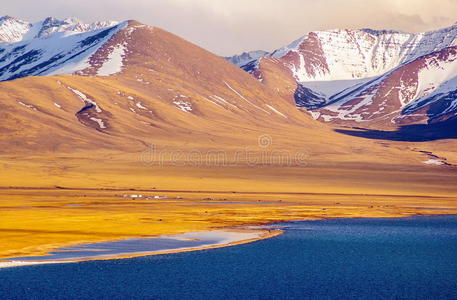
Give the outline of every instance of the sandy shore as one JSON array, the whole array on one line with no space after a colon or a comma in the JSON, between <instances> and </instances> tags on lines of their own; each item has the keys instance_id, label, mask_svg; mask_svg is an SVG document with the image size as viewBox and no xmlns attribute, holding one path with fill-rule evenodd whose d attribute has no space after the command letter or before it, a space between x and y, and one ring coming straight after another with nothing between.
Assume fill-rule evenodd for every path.
<instances>
[{"instance_id":1,"label":"sandy shore","mask_svg":"<svg viewBox=\"0 0 457 300\"><path fill-rule=\"evenodd\" d=\"M186 233L174 235L163 235L156 238L162 238L178 240L193 240L195 241L209 239L213 239L217 240L216 242L208 245L193 247L183 247L171 249L166 249L157 251L145 252L119 253L115 255L109 255L86 257L81 259L63 260L50 260L22 261L18 258L13 260L6 260L0 263L0 268L6 268L26 266L46 264L71 263L86 261L102 260L121 259L131 258L145 256L176 253L212 249L237 245L244 244L273 237L282 234L283 230L263 230L243 229L229 229Z\"/></svg>"},{"instance_id":2,"label":"sandy shore","mask_svg":"<svg viewBox=\"0 0 457 300\"><path fill-rule=\"evenodd\" d=\"M63 262L56 261L38 262L30 262L18 261L12 260L14 261L10 261L0 262L0 269L3 268L19 267L24 266L40 265L45 264L50 264L65 263ZM64 262L67 263L72 263L72 261L67 261L69 262Z\"/></svg>"}]
</instances>

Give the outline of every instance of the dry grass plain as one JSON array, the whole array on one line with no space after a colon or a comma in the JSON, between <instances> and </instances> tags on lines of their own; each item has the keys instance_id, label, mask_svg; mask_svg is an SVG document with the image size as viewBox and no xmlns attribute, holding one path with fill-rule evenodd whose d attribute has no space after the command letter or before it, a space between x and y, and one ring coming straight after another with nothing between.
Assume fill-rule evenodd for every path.
<instances>
[{"instance_id":1,"label":"dry grass plain","mask_svg":"<svg viewBox=\"0 0 457 300\"><path fill-rule=\"evenodd\" d=\"M141 161L138 155L111 157L107 154L96 159L89 157L19 157L3 156L0 161L2 171L0 177L0 258L42 254L65 245L120 239L132 237L149 237L158 235L297 220L342 217L399 217L424 214L451 214L457 211L457 187L455 180L457 171L453 166L397 165L366 163L326 163L310 160L306 165L292 166L238 164L227 166L208 166L203 164L179 162L159 164ZM141 198L124 197L126 195L142 195Z\"/></svg>"}]
</instances>

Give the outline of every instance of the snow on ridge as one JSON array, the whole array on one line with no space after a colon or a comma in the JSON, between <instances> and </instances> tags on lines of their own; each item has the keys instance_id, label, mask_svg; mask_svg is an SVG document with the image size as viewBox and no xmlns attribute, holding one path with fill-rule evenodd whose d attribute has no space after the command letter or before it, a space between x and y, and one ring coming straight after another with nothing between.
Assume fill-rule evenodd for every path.
<instances>
[{"instance_id":1,"label":"snow on ridge","mask_svg":"<svg viewBox=\"0 0 457 300\"><path fill-rule=\"evenodd\" d=\"M314 120L318 120L321 115L321 113L319 112L315 112L310 110L306 111L311 115Z\"/></svg>"},{"instance_id":2,"label":"snow on ridge","mask_svg":"<svg viewBox=\"0 0 457 300\"><path fill-rule=\"evenodd\" d=\"M137 102L136 105L138 108L145 110L147 110L147 108L140 103L142 102Z\"/></svg>"},{"instance_id":3,"label":"snow on ridge","mask_svg":"<svg viewBox=\"0 0 457 300\"><path fill-rule=\"evenodd\" d=\"M96 47L89 48L88 50L73 58L69 61L65 61L64 65L52 70L52 72L47 72L41 75L72 74L90 67L90 59L97 51L101 46L109 40L117 33L121 30L127 27L127 22L123 22L110 28L110 32L103 38L97 43ZM118 71L111 74L119 72L122 68L122 56L120 57L117 55L120 53L115 53L113 57L112 55L114 51L110 54L107 59L99 70L104 68L102 72L108 75L100 75L105 76L111 75L109 71ZM89 33L89 35L95 35L99 34L103 32L108 29L101 29ZM76 40L80 40L79 37L87 38L86 33L75 35ZM55 42L59 42L57 38ZM113 62L110 60L113 59Z\"/></svg>"},{"instance_id":4,"label":"snow on ridge","mask_svg":"<svg viewBox=\"0 0 457 300\"><path fill-rule=\"evenodd\" d=\"M26 33L30 30L32 26L30 23L17 19L7 16L3 16L5 17L0 18L0 42L8 42L6 43L16 42L20 41Z\"/></svg>"},{"instance_id":5,"label":"snow on ridge","mask_svg":"<svg viewBox=\"0 0 457 300\"><path fill-rule=\"evenodd\" d=\"M433 165L445 165L445 164L442 160L436 159L430 159L428 160L423 162L424 164Z\"/></svg>"},{"instance_id":6,"label":"snow on ridge","mask_svg":"<svg viewBox=\"0 0 457 300\"><path fill-rule=\"evenodd\" d=\"M91 23L85 23L74 17L70 17L63 20L60 20L56 18L50 17L38 22L32 23L8 16L0 17L0 42L6 42L10 43L47 37L54 34L59 33L64 35L68 35L92 31L117 25L120 22L114 21L99 21Z\"/></svg>"},{"instance_id":7,"label":"snow on ridge","mask_svg":"<svg viewBox=\"0 0 457 300\"><path fill-rule=\"evenodd\" d=\"M321 108L313 117L329 121L336 119L359 122L399 114L408 117L434 119L457 111L457 100L454 99L457 94L457 61L453 47L457 45L457 24L441 29L417 34L391 30L374 30L370 29L313 31L284 47L280 48L254 61L249 62L249 68L241 67L258 78L263 78L256 71L261 72L258 68L260 60L264 57L270 57L289 69L299 86L305 88L310 93L295 94L296 100L315 105L312 109ZM420 115L410 114L415 110L428 106L435 102L434 111ZM391 75L397 70L396 76L402 76L397 85ZM418 68L417 81L415 73L408 70ZM238 96L247 101L245 97L232 89ZM417 65L425 63L425 68ZM376 94L380 90L382 94Z\"/></svg>"},{"instance_id":8,"label":"snow on ridge","mask_svg":"<svg viewBox=\"0 0 457 300\"><path fill-rule=\"evenodd\" d=\"M37 111L37 108L34 106L30 104L27 104L21 101L17 101L18 103L19 104L23 106L31 109Z\"/></svg>"},{"instance_id":9,"label":"snow on ridge","mask_svg":"<svg viewBox=\"0 0 457 300\"><path fill-rule=\"evenodd\" d=\"M244 52L240 55L236 55L229 57L224 57L226 60L240 67L241 67L252 61L256 60L262 57L267 55L268 53L267 51L259 50L254 50L256 51Z\"/></svg>"},{"instance_id":10,"label":"snow on ridge","mask_svg":"<svg viewBox=\"0 0 457 300\"><path fill-rule=\"evenodd\" d=\"M86 104L91 104L94 106L97 113L101 113L103 112L95 101L88 98L87 95L86 95L80 91L76 89L74 89L70 87L67 88L72 91L75 94Z\"/></svg>"},{"instance_id":11,"label":"snow on ridge","mask_svg":"<svg viewBox=\"0 0 457 300\"><path fill-rule=\"evenodd\" d=\"M278 49L274 51L270 54L267 56L270 56L274 58L280 58L284 56L291 51L296 51L303 41L308 38L308 35L305 35L303 36L284 47Z\"/></svg>"},{"instance_id":12,"label":"snow on ridge","mask_svg":"<svg viewBox=\"0 0 457 300\"><path fill-rule=\"evenodd\" d=\"M216 95L213 95L209 97L219 102L224 103L230 105L232 104L228 102L228 101L221 97Z\"/></svg>"},{"instance_id":13,"label":"snow on ridge","mask_svg":"<svg viewBox=\"0 0 457 300\"><path fill-rule=\"evenodd\" d=\"M108 56L103 64L98 70L97 75L100 76L107 76L115 74L121 72L123 67L123 59L126 53L126 45L124 44L118 44L111 49L111 53Z\"/></svg>"},{"instance_id":14,"label":"snow on ridge","mask_svg":"<svg viewBox=\"0 0 457 300\"><path fill-rule=\"evenodd\" d=\"M106 127L102 119L93 117L90 117L90 120L94 121L98 124L101 129L106 129Z\"/></svg>"},{"instance_id":15,"label":"snow on ridge","mask_svg":"<svg viewBox=\"0 0 457 300\"><path fill-rule=\"evenodd\" d=\"M457 93L457 73L456 76L449 80L443 83L433 87L429 92L431 92L421 98L416 97L405 106L404 111L408 113L409 116L411 111L412 112L422 108L423 107L431 104L437 101L446 95L449 95L453 93ZM449 99L447 100L448 105L445 109L440 112L436 112L433 116L434 118L445 115L452 112L457 110L457 99L453 98L453 100ZM424 84L420 85L424 87Z\"/></svg>"},{"instance_id":16,"label":"snow on ridge","mask_svg":"<svg viewBox=\"0 0 457 300\"><path fill-rule=\"evenodd\" d=\"M188 113L192 111L193 110L192 105L190 102L182 100L174 100L173 103L179 109L184 112L186 112Z\"/></svg>"},{"instance_id":17,"label":"snow on ridge","mask_svg":"<svg viewBox=\"0 0 457 300\"><path fill-rule=\"evenodd\" d=\"M265 105L272 110L272 111L281 116L285 118L286 118L288 117L279 111L274 107L268 104Z\"/></svg>"},{"instance_id":18,"label":"snow on ridge","mask_svg":"<svg viewBox=\"0 0 457 300\"><path fill-rule=\"evenodd\" d=\"M223 98L219 96L215 95L211 95L207 98L204 98L214 104L219 106L225 109L227 109L227 107L238 108L237 106L229 102Z\"/></svg>"},{"instance_id":19,"label":"snow on ridge","mask_svg":"<svg viewBox=\"0 0 457 300\"><path fill-rule=\"evenodd\" d=\"M453 78L457 76L457 59L453 59L452 61L448 61L444 62L433 58L427 60L425 68L421 69L418 74L419 80L416 94L413 100L423 98L430 95L441 83L450 81Z\"/></svg>"},{"instance_id":20,"label":"snow on ridge","mask_svg":"<svg viewBox=\"0 0 457 300\"><path fill-rule=\"evenodd\" d=\"M381 86L388 87L384 84L391 74L404 74L405 70L410 70L410 64L401 65L384 74L372 80L362 81L356 85L330 97L330 102L322 107L320 117L328 121L335 119L360 122L381 116L383 117L399 113L402 115L391 119L394 124L396 119L408 117L425 118L436 118L457 110L457 101L444 100L447 94L455 93L457 89L457 60L453 55L447 56L440 55L441 51L419 58L421 65L417 73L417 81L410 82L406 77L395 84L384 90L382 95L377 94ZM435 110L432 115L412 113L437 101L441 101L439 105L443 107L440 112ZM335 83L330 81L328 82L311 82L302 83L300 84L324 94L328 84ZM400 109L390 112L386 111L386 105L391 93L398 93L398 98ZM374 99L383 100L373 107ZM444 48L445 53L455 53ZM330 86L331 95L335 86ZM326 111L332 113L325 115Z\"/></svg>"},{"instance_id":21,"label":"snow on ridge","mask_svg":"<svg viewBox=\"0 0 457 300\"><path fill-rule=\"evenodd\" d=\"M379 76L401 65L412 61L422 56L448 47L457 45L457 24L449 27L437 30L415 34L392 30L379 30L365 29L345 30L337 29L321 31L313 31L289 44L259 58L250 64L256 67L262 57L271 57L281 59L291 52L295 52L294 56L298 55L299 62L284 61L294 74L297 82L345 80L351 80ZM321 58L329 68L328 72L315 57L319 53L300 48L304 41L311 37L317 40L312 42L323 51ZM306 61L304 57L310 55L310 61Z\"/></svg>"},{"instance_id":22,"label":"snow on ridge","mask_svg":"<svg viewBox=\"0 0 457 300\"><path fill-rule=\"evenodd\" d=\"M232 87L226 82L224 80L224 84L232 91L242 99L244 100L252 106L268 114L272 114L270 112L256 105L247 99Z\"/></svg>"},{"instance_id":23,"label":"snow on ridge","mask_svg":"<svg viewBox=\"0 0 457 300\"><path fill-rule=\"evenodd\" d=\"M22 41L14 43L0 43L0 49L3 59L0 63L0 81L8 80L30 76L43 76L61 74L71 74L85 69L91 66L90 59L95 52L118 32L127 26L127 22L123 22L118 25L93 31L67 35L54 34L48 37Z\"/></svg>"}]
</instances>

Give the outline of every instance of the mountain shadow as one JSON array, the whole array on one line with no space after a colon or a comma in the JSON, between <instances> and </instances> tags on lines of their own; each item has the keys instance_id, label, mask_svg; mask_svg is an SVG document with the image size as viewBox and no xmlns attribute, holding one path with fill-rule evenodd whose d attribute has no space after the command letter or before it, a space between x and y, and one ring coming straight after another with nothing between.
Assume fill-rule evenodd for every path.
<instances>
[{"instance_id":1,"label":"mountain shadow","mask_svg":"<svg viewBox=\"0 0 457 300\"><path fill-rule=\"evenodd\" d=\"M357 137L380 140L415 142L422 142L446 139L457 139L457 118L446 121L432 124L425 124L405 125L400 127L394 131L390 131L374 130L370 129L353 127L353 129L335 129L336 132Z\"/></svg>"}]
</instances>

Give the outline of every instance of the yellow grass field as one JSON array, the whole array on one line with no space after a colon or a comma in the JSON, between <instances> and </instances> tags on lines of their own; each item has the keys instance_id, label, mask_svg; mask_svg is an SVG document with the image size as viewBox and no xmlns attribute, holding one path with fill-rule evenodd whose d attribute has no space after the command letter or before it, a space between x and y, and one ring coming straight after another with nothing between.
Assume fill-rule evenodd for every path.
<instances>
[{"instance_id":1,"label":"yellow grass field","mask_svg":"<svg viewBox=\"0 0 457 300\"><path fill-rule=\"evenodd\" d=\"M250 165L212 166L184 163L147 164L134 154L110 159L102 156L98 159L78 157L57 158L47 157L2 157L0 164L2 168L0 179L0 258L42 254L65 245L120 239L132 237L147 237L228 227L263 224L283 221L340 217L398 217L422 214L452 214L457 210L457 190L454 167L430 166L320 163L310 160L308 164L300 166ZM132 199L131 195L142 195Z\"/></svg>"}]
</instances>

